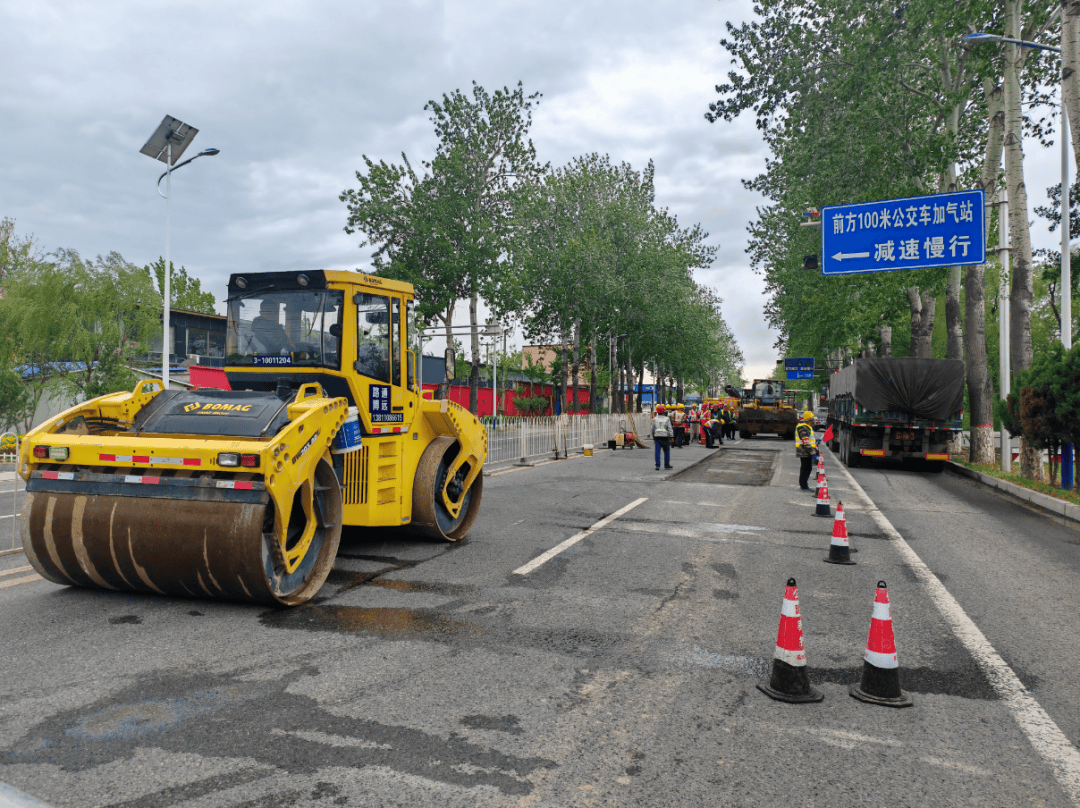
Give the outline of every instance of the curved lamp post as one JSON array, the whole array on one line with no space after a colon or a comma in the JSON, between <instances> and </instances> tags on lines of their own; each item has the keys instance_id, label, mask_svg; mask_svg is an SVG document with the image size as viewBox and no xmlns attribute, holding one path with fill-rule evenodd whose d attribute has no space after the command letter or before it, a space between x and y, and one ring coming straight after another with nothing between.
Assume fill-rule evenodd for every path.
<instances>
[{"instance_id":1,"label":"curved lamp post","mask_svg":"<svg viewBox=\"0 0 1080 808\"><path fill-rule=\"evenodd\" d=\"M203 156L215 156L221 151L216 148L209 148L174 166L170 166L159 178L156 185L159 195L166 199L167 205L166 230L166 241L164 261L163 300L162 380L165 389L169 389L169 378L170 358L169 343L171 286L170 245L171 183L171 173ZM166 179L166 192L162 194L160 187L161 179Z\"/></svg>"},{"instance_id":2,"label":"curved lamp post","mask_svg":"<svg viewBox=\"0 0 1080 808\"><path fill-rule=\"evenodd\" d=\"M188 164L199 157L216 155L220 151L215 148L207 149L178 165L174 165L174 161L179 159L200 130L167 115L139 152L165 163L167 168L158 180L157 187L158 193L167 201L166 224L166 246L164 260L163 299L162 378L164 388L169 389L169 346L168 341L170 325L170 266L169 239L171 204L171 173L178 168ZM161 194L160 181L167 177L166 194Z\"/></svg>"}]
</instances>

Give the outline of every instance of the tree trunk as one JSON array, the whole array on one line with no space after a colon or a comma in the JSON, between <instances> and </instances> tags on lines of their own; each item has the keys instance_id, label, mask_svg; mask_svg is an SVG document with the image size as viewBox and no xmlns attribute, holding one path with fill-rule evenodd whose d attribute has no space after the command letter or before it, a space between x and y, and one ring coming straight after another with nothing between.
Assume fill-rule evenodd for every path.
<instances>
[{"instance_id":1,"label":"tree trunk","mask_svg":"<svg viewBox=\"0 0 1080 808\"><path fill-rule=\"evenodd\" d=\"M946 294L947 359L964 360L964 336L962 314L960 302L961 270L960 266L949 267Z\"/></svg>"},{"instance_id":2,"label":"tree trunk","mask_svg":"<svg viewBox=\"0 0 1080 808\"><path fill-rule=\"evenodd\" d=\"M965 268L965 348L971 436L969 454L970 462L989 465L995 464L995 449L993 441L993 394L988 365L985 331L985 266L970 265ZM998 197L998 170L1000 166L1004 128L1003 89L993 86L987 79L984 83L984 94L987 98L989 126L981 180L987 199L992 202ZM987 215L985 219L988 233L991 217Z\"/></svg>"},{"instance_id":3,"label":"tree trunk","mask_svg":"<svg viewBox=\"0 0 1080 808\"><path fill-rule=\"evenodd\" d=\"M892 328L887 326L883 326L878 329L879 339L879 344L877 354L880 357L891 357L892 353Z\"/></svg>"},{"instance_id":4,"label":"tree trunk","mask_svg":"<svg viewBox=\"0 0 1080 808\"><path fill-rule=\"evenodd\" d=\"M451 301L447 308L445 313L438 315L443 322L445 330L445 338L447 349L452 348L454 344L453 340L452 325L453 317L456 301ZM439 385L432 397L436 400L440 400L444 399L448 396L451 380L446 378L445 370L439 381ZM423 358L421 354L420 360L422 364Z\"/></svg>"},{"instance_id":5,"label":"tree trunk","mask_svg":"<svg viewBox=\"0 0 1080 808\"><path fill-rule=\"evenodd\" d=\"M993 431L992 390L988 366L985 336L985 299L984 266L971 265L966 268L965 295L967 327L965 337L967 360L966 366L971 434L969 457L972 463L993 464L995 460L995 451L992 435Z\"/></svg>"},{"instance_id":6,"label":"tree trunk","mask_svg":"<svg viewBox=\"0 0 1080 808\"><path fill-rule=\"evenodd\" d=\"M1005 49L1005 134L1003 146L1006 182L1009 194L1009 220L1011 255L1010 322L1009 327L1011 372L1014 376L1030 366L1033 356L1031 337L1031 311L1033 296L1033 268L1022 147L1022 117L1019 72L1024 57L1018 45L1006 44ZM1020 471L1023 476L1040 481L1044 479L1038 453L1025 439L1021 438ZM1023 0L1005 0L1004 26L1008 36L1017 39L1021 37L1020 13ZM1063 211L1067 210L1067 189L1063 189Z\"/></svg>"},{"instance_id":7,"label":"tree trunk","mask_svg":"<svg viewBox=\"0 0 1080 808\"><path fill-rule=\"evenodd\" d=\"M616 366L613 371L616 375L616 401L613 403L615 412L621 414L625 412L624 406L625 404L625 364L619 360L618 353L618 347L616 344L616 349L615 360Z\"/></svg>"},{"instance_id":8,"label":"tree trunk","mask_svg":"<svg viewBox=\"0 0 1080 808\"><path fill-rule=\"evenodd\" d=\"M1064 92L1070 127L1071 143L1075 161L1074 165L1080 165L1080 0L1067 0L1063 3L1064 15L1063 44L1063 56L1065 60L1064 79Z\"/></svg>"},{"instance_id":9,"label":"tree trunk","mask_svg":"<svg viewBox=\"0 0 1080 808\"><path fill-rule=\"evenodd\" d=\"M559 393L561 402L560 407L561 412L565 413L567 409L568 371L568 358L567 341L565 331L560 333L560 370Z\"/></svg>"},{"instance_id":10,"label":"tree trunk","mask_svg":"<svg viewBox=\"0 0 1080 808\"><path fill-rule=\"evenodd\" d=\"M470 326L471 348L471 365L469 382L470 390L470 413L478 415L478 396L479 370L481 362L479 330L478 325L478 293L474 290L470 297Z\"/></svg>"},{"instance_id":11,"label":"tree trunk","mask_svg":"<svg viewBox=\"0 0 1080 808\"><path fill-rule=\"evenodd\" d=\"M574 320L573 347L572 384L573 391L571 412L577 412L579 408L579 380L580 358L580 333L581 321L580 317Z\"/></svg>"},{"instance_id":12,"label":"tree trunk","mask_svg":"<svg viewBox=\"0 0 1080 808\"><path fill-rule=\"evenodd\" d=\"M597 365L596 338L595 334L592 343L590 346L590 372L589 413L597 413L596 393L597 385Z\"/></svg>"},{"instance_id":13,"label":"tree trunk","mask_svg":"<svg viewBox=\"0 0 1080 808\"><path fill-rule=\"evenodd\" d=\"M936 299L928 292L920 293L918 287L909 287L907 291L911 313L911 332L909 353L910 357L927 358L932 358L932 336Z\"/></svg>"},{"instance_id":14,"label":"tree trunk","mask_svg":"<svg viewBox=\"0 0 1080 808\"><path fill-rule=\"evenodd\" d=\"M678 376L676 380L676 403L683 404L684 402L684 386L682 376Z\"/></svg>"},{"instance_id":15,"label":"tree trunk","mask_svg":"<svg viewBox=\"0 0 1080 808\"><path fill-rule=\"evenodd\" d=\"M637 390L636 402L634 411L640 413L642 410L642 393L644 374L644 360L640 360L638 369Z\"/></svg>"}]
</instances>

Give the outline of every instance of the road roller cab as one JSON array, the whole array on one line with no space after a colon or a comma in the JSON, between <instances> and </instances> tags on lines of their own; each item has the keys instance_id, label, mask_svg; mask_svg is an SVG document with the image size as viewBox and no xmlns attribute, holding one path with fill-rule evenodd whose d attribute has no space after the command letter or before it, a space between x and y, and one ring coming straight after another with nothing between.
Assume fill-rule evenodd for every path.
<instances>
[{"instance_id":1,"label":"road roller cab","mask_svg":"<svg viewBox=\"0 0 1080 808\"><path fill-rule=\"evenodd\" d=\"M229 282L226 375L231 389L163 390L160 381L141 382L132 393L114 393L76 406L28 433L20 457L20 473L28 482L21 529L29 560L45 578L63 584L295 605L313 597L332 567L343 526L396 526L445 540L463 539L477 516L482 490L487 433L472 414L452 402L423 400L415 375L415 356L407 347L413 292L411 285L347 271L234 274Z\"/></svg>"}]
</instances>

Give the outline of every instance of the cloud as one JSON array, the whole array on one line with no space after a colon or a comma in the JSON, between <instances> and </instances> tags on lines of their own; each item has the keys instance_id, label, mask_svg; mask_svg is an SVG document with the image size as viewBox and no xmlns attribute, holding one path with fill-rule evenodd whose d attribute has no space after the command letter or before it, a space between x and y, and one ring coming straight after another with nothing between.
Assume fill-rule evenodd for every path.
<instances>
[{"instance_id":1,"label":"cloud","mask_svg":"<svg viewBox=\"0 0 1080 808\"><path fill-rule=\"evenodd\" d=\"M775 336L763 322L762 280L748 266L746 227L762 200L740 184L762 170L767 153L751 119L709 125L702 117L730 63L719 42L726 21L743 22L752 16L752 0L485 2L473 0L352 0L192 0L180 7L125 0L89 4L42 0L0 6L0 29L7 34L1 55L0 118L4 121L0 162L0 215L16 218L19 233L34 234L43 248L73 247L87 256L116 250L135 263L150 263L165 251L165 204L153 186L163 167L138 152L165 113L200 128L189 154L212 145L222 154L197 160L174 175L170 226L171 254L221 299L230 272L289 267L366 268L371 251L359 249L360 237L343 233L346 215L339 192L353 186L363 156L397 162L404 151L415 164L432 155L436 140L424 104L476 80L490 91L522 81L526 92L542 92L531 132L541 160L564 165L577 155L596 151L641 168L655 160L657 203L670 209L685 227L700 222L718 251L715 265L698 276L724 297L724 312L750 364L773 363ZM1032 199L1042 202L1041 186L1029 181Z\"/></svg>"}]
</instances>

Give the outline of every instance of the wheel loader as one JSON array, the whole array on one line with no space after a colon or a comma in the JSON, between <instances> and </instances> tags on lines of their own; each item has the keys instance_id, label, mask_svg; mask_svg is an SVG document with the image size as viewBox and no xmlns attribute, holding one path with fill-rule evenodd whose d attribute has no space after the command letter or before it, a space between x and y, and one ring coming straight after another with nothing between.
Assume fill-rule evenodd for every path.
<instances>
[{"instance_id":1,"label":"wheel loader","mask_svg":"<svg viewBox=\"0 0 1080 808\"><path fill-rule=\"evenodd\" d=\"M356 272L315 271L233 274L229 282L225 374L228 389L164 389L161 380L141 381L132 392L113 393L77 405L29 432L21 447L18 471L27 483L20 528L29 562L44 578L57 584L290 606L306 602L319 590L334 564L343 526L390 526L452 542L466 536L480 509L487 437L480 421L456 403L425 399L415 377L415 355L407 348L413 286Z\"/></svg>"},{"instance_id":2,"label":"wheel loader","mask_svg":"<svg viewBox=\"0 0 1080 808\"><path fill-rule=\"evenodd\" d=\"M744 391L741 404L737 412L736 425L741 437L745 439L761 434L775 434L789 440L794 439L798 416L794 409L791 394L787 393L783 382L770 379L755 379L751 387Z\"/></svg>"}]
</instances>

